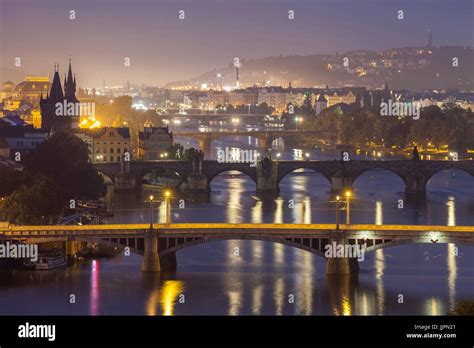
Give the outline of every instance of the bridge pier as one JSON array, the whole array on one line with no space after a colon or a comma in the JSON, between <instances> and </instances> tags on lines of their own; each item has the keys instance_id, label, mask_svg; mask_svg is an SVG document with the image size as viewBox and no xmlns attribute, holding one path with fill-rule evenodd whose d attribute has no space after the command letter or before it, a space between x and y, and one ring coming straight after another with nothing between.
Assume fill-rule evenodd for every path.
<instances>
[{"instance_id":1,"label":"bridge pier","mask_svg":"<svg viewBox=\"0 0 474 348\"><path fill-rule=\"evenodd\" d=\"M414 197L424 197L426 194L426 181L425 177L421 172L417 171L415 171L407 176L405 181L406 183L405 193L407 196Z\"/></svg>"},{"instance_id":2,"label":"bridge pier","mask_svg":"<svg viewBox=\"0 0 474 348\"><path fill-rule=\"evenodd\" d=\"M278 177L278 162L266 158L258 163L256 168L257 178L257 192L279 192Z\"/></svg>"},{"instance_id":3,"label":"bridge pier","mask_svg":"<svg viewBox=\"0 0 474 348\"><path fill-rule=\"evenodd\" d=\"M156 230L148 230L145 232L144 243L144 254L142 264L142 272L161 272L159 253L158 255L158 239Z\"/></svg>"},{"instance_id":4,"label":"bridge pier","mask_svg":"<svg viewBox=\"0 0 474 348\"><path fill-rule=\"evenodd\" d=\"M331 177L331 193L336 194L343 194L346 190L353 191L352 187L353 181L351 177L345 176L340 173L336 173L335 175Z\"/></svg>"},{"instance_id":5,"label":"bridge pier","mask_svg":"<svg viewBox=\"0 0 474 348\"><path fill-rule=\"evenodd\" d=\"M79 241L71 240L68 237L65 242L65 252L67 257L69 257L74 258L79 251L79 247L80 243Z\"/></svg>"},{"instance_id":6,"label":"bridge pier","mask_svg":"<svg viewBox=\"0 0 474 348\"><path fill-rule=\"evenodd\" d=\"M188 176L186 182L186 189L189 191L209 191L209 185L207 176L198 173L194 173L189 175Z\"/></svg>"},{"instance_id":7,"label":"bridge pier","mask_svg":"<svg viewBox=\"0 0 474 348\"><path fill-rule=\"evenodd\" d=\"M164 255L160 257L160 263L162 271L175 271L177 268L177 263L176 252L172 252Z\"/></svg>"},{"instance_id":8,"label":"bridge pier","mask_svg":"<svg viewBox=\"0 0 474 348\"><path fill-rule=\"evenodd\" d=\"M358 261L356 257L338 257L338 255L332 255L331 257L327 257L326 275L348 275L358 273L359 269ZM342 245L344 246L349 245L346 236L338 236L330 239L330 244L336 243L336 245ZM342 232L334 232L337 233L344 233Z\"/></svg>"},{"instance_id":9,"label":"bridge pier","mask_svg":"<svg viewBox=\"0 0 474 348\"><path fill-rule=\"evenodd\" d=\"M121 164L121 170L115 177L115 181L114 179L115 185L114 190L117 192L134 191L136 187L136 180L135 176L131 173L130 172L130 163L131 162L127 161L126 162L122 161Z\"/></svg>"}]
</instances>

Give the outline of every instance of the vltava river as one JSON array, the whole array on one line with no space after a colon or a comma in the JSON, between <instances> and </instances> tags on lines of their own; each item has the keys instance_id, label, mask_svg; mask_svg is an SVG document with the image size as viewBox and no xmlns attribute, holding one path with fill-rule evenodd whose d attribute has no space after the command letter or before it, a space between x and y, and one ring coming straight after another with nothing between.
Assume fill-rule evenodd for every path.
<instances>
[{"instance_id":1,"label":"vltava river","mask_svg":"<svg viewBox=\"0 0 474 348\"><path fill-rule=\"evenodd\" d=\"M0 314L67 314L220 315L425 315L443 315L453 308L455 301L461 299L474 299L474 247L450 244L421 244L392 247L367 254L357 277L326 278L324 259L311 253L288 246L266 242L237 240L213 242L181 250L177 253L178 267L175 273L165 273L160 276L140 273L141 256L136 255L88 260L70 267L46 271L0 270ZM240 173L223 173L213 180L209 198L175 196L172 217L175 222L334 223L335 215L328 181L318 173L306 172L301 175L289 175L282 181L278 197L256 195L253 181ZM447 171L437 174L429 181L427 198L419 203L405 202L403 209L397 208L398 199L404 199L404 183L393 173L382 171L364 173L355 183L351 219L353 223L474 225L474 178L461 171ZM149 223L149 204L144 202L149 193L143 192L141 197L130 195L114 195L113 202L115 214L110 223ZM154 211L154 221L164 221L165 212L163 204ZM312 154L313 158L337 158L336 154ZM291 158L299 153L292 150L283 153L281 158ZM179 210L176 201L185 199L185 207ZM76 304L69 303L69 294L76 295ZM294 202L294 209L289 207L290 200ZM403 303L399 303L399 295L403 295Z\"/></svg>"}]
</instances>

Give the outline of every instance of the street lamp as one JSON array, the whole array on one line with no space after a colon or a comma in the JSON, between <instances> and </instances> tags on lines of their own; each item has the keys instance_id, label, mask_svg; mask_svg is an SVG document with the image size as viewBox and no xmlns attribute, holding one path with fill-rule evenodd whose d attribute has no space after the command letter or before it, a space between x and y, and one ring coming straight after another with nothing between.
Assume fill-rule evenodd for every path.
<instances>
[{"instance_id":1,"label":"street lamp","mask_svg":"<svg viewBox=\"0 0 474 348\"><path fill-rule=\"evenodd\" d=\"M350 224L350 199L352 195L351 191L349 190L348 189L345 193L346 201L346 224Z\"/></svg>"},{"instance_id":2,"label":"street lamp","mask_svg":"<svg viewBox=\"0 0 474 348\"><path fill-rule=\"evenodd\" d=\"M152 195L149 196L150 210L150 230L153 230L153 202L154 196Z\"/></svg>"},{"instance_id":3,"label":"street lamp","mask_svg":"<svg viewBox=\"0 0 474 348\"><path fill-rule=\"evenodd\" d=\"M170 218L170 202L171 192L168 190L167 189L164 193L165 199L165 207L166 219L165 223L168 224L169 224L171 219Z\"/></svg>"},{"instance_id":4,"label":"street lamp","mask_svg":"<svg viewBox=\"0 0 474 348\"><path fill-rule=\"evenodd\" d=\"M339 206L340 196L338 196L340 195L336 196L336 231L339 231Z\"/></svg>"},{"instance_id":5,"label":"street lamp","mask_svg":"<svg viewBox=\"0 0 474 348\"><path fill-rule=\"evenodd\" d=\"M295 119L296 126L296 130L298 130L298 123L302 123L303 119L304 118L296 116Z\"/></svg>"}]
</instances>

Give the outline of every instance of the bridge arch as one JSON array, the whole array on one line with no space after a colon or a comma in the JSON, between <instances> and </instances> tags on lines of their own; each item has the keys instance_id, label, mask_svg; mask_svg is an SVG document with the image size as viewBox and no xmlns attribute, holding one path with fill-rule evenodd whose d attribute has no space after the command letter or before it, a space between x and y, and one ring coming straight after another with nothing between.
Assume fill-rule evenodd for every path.
<instances>
[{"instance_id":1,"label":"bridge arch","mask_svg":"<svg viewBox=\"0 0 474 348\"><path fill-rule=\"evenodd\" d=\"M331 175L327 173L323 170L313 165L313 163L304 161L295 161L295 163L294 164L290 166L286 166L282 169L279 168L278 176L277 180L277 184L280 185L281 181L287 176L294 172L302 169L307 170L309 170L318 174L321 174L331 185Z\"/></svg>"},{"instance_id":2,"label":"bridge arch","mask_svg":"<svg viewBox=\"0 0 474 348\"><path fill-rule=\"evenodd\" d=\"M385 243L375 244L367 248L365 252L374 252L380 249L387 249L398 246L413 244L427 244L434 243L424 238L414 238L412 239L394 240ZM449 244L447 243L460 244L470 246L474 246L474 241L465 240L458 238L454 238L443 238L443 242L438 242L435 244Z\"/></svg>"},{"instance_id":3,"label":"bridge arch","mask_svg":"<svg viewBox=\"0 0 474 348\"><path fill-rule=\"evenodd\" d=\"M363 168L354 173L352 177L353 181L353 183L356 182L359 177L364 174L369 172L380 173L385 171L394 174L406 185L407 181L407 173L405 173L394 168L393 167L390 163L385 163L382 161L373 163L375 165L365 168Z\"/></svg>"},{"instance_id":4,"label":"bridge arch","mask_svg":"<svg viewBox=\"0 0 474 348\"><path fill-rule=\"evenodd\" d=\"M374 181L374 184L377 185L376 180L378 178L382 175L388 175L388 180L395 180L394 186L396 187L400 186L400 189L397 188L396 191L403 191L406 186L406 179L399 173L393 170L388 169L381 167L376 168L372 168L365 170L359 172L353 179L352 183L352 187L355 191L359 185L361 185L364 178L368 178L370 181ZM378 191L376 186L375 186L373 190ZM384 190L388 187L384 186Z\"/></svg>"},{"instance_id":5,"label":"bridge arch","mask_svg":"<svg viewBox=\"0 0 474 348\"><path fill-rule=\"evenodd\" d=\"M427 192L431 186L435 184L436 180L440 179L441 176L445 176L443 184L444 188L452 190L453 188L453 182L451 181L459 180L459 178L468 180L474 184L474 173L471 173L467 170L463 168L451 167L452 168L447 168L439 170L426 177L426 185Z\"/></svg>"},{"instance_id":6,"label":"bridge arch","mask_svg":"<svg viewBox=\"0 0 474 348\"><path fill-rule=\"evenodd\" d=\"M186 178L178 172L172 169L166 169L162 172L155 169L150 169L147 173L143 174L145 172L140 173L140 177L135 178L138 180L140 185L147 184L153 184L153 182L158 181L165 187L173 188L178 186L186 180ZM159 179L161 178L167 178L165 179Z\"/></svg>"},{"instance_id":7,"label":"bridge arch","mask_svg":"<svg viewBox=\"0 0 474 348\"><path fill-rule=\"evenodd\" d=\"M257 182L255 168L250 167L249 164L244 164L241 166L233 166L229 163L229 168L225 167L226 168L221 168L214 171L210 174L208 176L208 180L209 186L210 186L213 180L219 175L227 173L233 175L239 174L243 174L247 177L251 179L252 182L257 186Z\"/></svg>"},{"instance_id":8,"label":"bridge arch","mask_svg":"<svg viewBox=\"0 0 474 348\"><path fill-rule=\"evenodd\" d=\"M272 243L276 243L284 245L293 247L298 249L307 251L324 258L324 254L311 246L281 238L277 238L261 237L253 235L247 235L243 235L235 236L221 237L209 239L198 239L180 244L170 248L164 250L159 252L160 256L165 255L176 252L180 250L198 245L203 244L211 243L221 241L241 240L254 241L262 241Z\"/></svg>"},{"instance_id":9,"label":"bridge arch","mask_svg":"<svg viewBox=\"0 0 474 348\"><path fill-rule=\"evenodd\" d=\"M302 173L306 172L309 174L317 174L316 178L317 177L321 177L325 179L321 180L324 185L327 184L328 186L329 191L331 187L331 179L327 177L322 173L316 169L302 165L301 167L293 169L290 171L285 171L285 173L279 174L277 182L278 187L281 189L282 183L291 176L292 173L298 173L302 172Z\"/></svg>"}]
</instances>

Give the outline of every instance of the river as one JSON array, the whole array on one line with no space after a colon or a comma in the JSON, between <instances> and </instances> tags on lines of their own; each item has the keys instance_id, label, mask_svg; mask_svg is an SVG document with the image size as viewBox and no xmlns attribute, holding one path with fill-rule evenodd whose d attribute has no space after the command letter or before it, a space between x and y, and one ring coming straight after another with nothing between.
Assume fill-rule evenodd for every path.
<instances>
[{"instance_id":1,"label":"river","mask_svg":"<svg viewBox=\"0 0 474 348\"><path fill-rule=\"evenodd\" d=\"M382 249L367 254L356 277L326 277L325 260L319 256L289 246L267 242L237 240L212 242L181 250L177 253L178 267L176 273L144 274L140 271L141 256L135 255L86 260L69 267L46 271L0 270L0 314L30 315L43 314L99 315L103 314L176 315L445 315L460 298L474 300L474 247L454 244L414 244ZM256 196L254 182L243 174L227 172L216 177L211 184L211 192L208 198L175 195L171 215L174 222L334 223L335 213L327 180L318 173L307 172L287 176L281 183L279 196ZM366 172L354 182L354 196L351 202L351 223L474 225L474 178L463 172L450 170L438 173L428 182L426 199L417 202L403 201L403 208L399 208L399 200L404 200L404 183L395 174L385 171ZM112 200L115 214L110 223L146 223L150 222L149 205L145 201L149 193L143 192L141 197L115 194ZM280 149L282 159L297 158L308 150ZM154 221L164 221L165 210L163 203L154 209ZM313 153L311 159L337 159L336 153ZM234 142L216 142L215 146L235 146ZM180 199L184 199L185 207L177 207ZM76 303L70 303L72 293Z\"/></svg>"}]
</instances>

